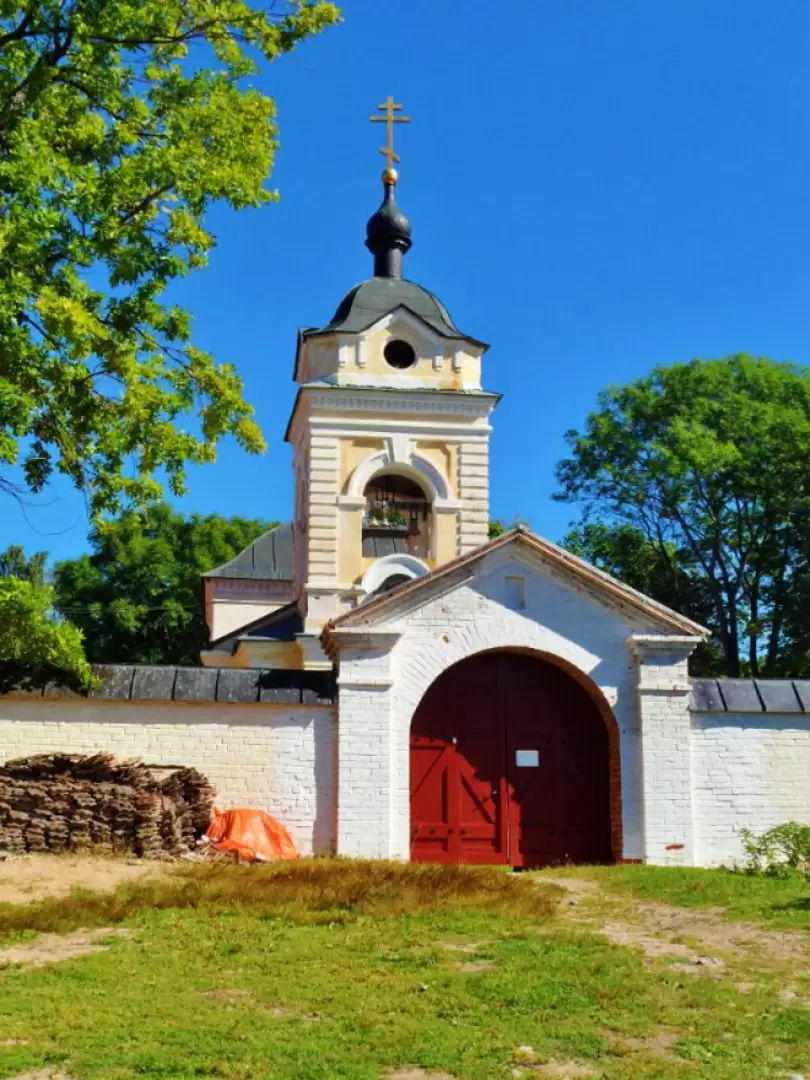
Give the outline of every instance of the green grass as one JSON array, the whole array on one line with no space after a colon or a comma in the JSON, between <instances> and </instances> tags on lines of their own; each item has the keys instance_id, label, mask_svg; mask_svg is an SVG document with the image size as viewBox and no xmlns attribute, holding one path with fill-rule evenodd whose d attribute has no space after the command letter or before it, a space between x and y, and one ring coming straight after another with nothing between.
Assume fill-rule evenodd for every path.
<instances>
[{"instance_id":1,"label":"green grass","mask_svg":"<svg viewBox=\"0 0 810 1080\"><path fill-rule=\"evenodd\" d=\"M393 1068L412 1064L469 1080L508 1078L520 1063L518 1046L532 1046L540 1061L573 1059L592 1066L607 1080L760 1080L806 1069L810 1039L810 1010L785 1007L767 981L746 995L724 981L647 968L640 952L566 925L563 915L554 915L555 894L530 879L493 872L328 862L277 868L194 867L167 881L122 888L102 913L132 929L132 937L110 939L110 951L41 969L0 971L0 1078L51 1065L79 1080L219 1077L228 1080L377 1080ZM102 902L76 897L26 908L29 927L99 925ZM621 1037L650 1037L664 1025L680 1034L672 1060L622 1046ZM5 909L1 925L16 937L27 928L21 909ZM490 960L492 969L468 975L458 965L474 960ZM468 953L446 948L453 943L474 949Z\"/></svg>"},{"instance_id":2,"label":"green grass","mask_svg":"<svg viewBox=\"0 0 810 1080\"><path fill-rule=\"evenodd\" d=\"M776 927L790 929L810 929L810 883L798 876L785 879L750 876L726 870L629 865L612 867L584 867L555 870L551 876L580 876L598 881L607 890L630 894L640 899L659 901L685 907L724 907L729 918L762 921Z\"/></svg>"}]
</instances>

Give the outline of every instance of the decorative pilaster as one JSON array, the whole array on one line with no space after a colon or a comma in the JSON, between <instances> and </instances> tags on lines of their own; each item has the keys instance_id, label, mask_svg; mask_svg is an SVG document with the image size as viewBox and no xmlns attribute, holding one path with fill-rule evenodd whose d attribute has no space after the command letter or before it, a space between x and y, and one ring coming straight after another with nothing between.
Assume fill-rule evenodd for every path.
<instances>
[{"instance_id":1,"label":"decorative pilaster","mask_svg":"<svg viewBox=\"0 0 810 1080\"><path fill-rule=\"evenodd\" d=\"M458 554L464 554L487 542L489 521L489 449L488 436L461 443L459 447L458 486L461 503L458 531Z\"/></svg>"},{"instance_id":2,"label":"decorative pilaster","mask_svg":"<svg viewBox=\"0 0 810 1080\"><path fill-rule=\"evenodd\" d=\"M645 862L656 865L694 865L692 792L691 787L691 733L689 703L690 685L687 668L687 659L701 639L696 636L637 635L630 637L629 644L637 664L637 689L641 736L644 854Z\"/></svg>"},{"instance_id":3,"label":"decorative pilaster","mask_svg":"<svg viewBox=\"0 0 810 1080\"><path fill-rule=\"evenodd\" d=\"M332 437L314 434L310 438L309 459L309 558L309 580L337 582L337 511L336 504L339 488L339 439Z\"/></svg>"},{"instance_id":4,"label":"decorative pilaster","mask_svg":"<svg viewBox=\"0 0 810 1080\"><path fill-rule=\"evenodd\" d=\"M367 858L407 858L407 852L399 852L393 818L392 792L396 786L393 782L393 674L391 664L391 651L401 635L399 631L384 630L362 631L348 629L331 631L330 638L339 649L340 665L339 680L337 847L338 855Z\"/></svg>"}]
</instances>

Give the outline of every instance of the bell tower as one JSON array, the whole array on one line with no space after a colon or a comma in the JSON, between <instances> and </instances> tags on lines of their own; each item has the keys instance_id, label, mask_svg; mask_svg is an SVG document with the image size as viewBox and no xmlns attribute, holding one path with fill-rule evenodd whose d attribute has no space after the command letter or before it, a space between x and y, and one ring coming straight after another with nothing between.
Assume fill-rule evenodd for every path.
<instances>
[{"instance_id":1,"label":"bell tower","mask_svg":"<svg viewBox=\"0 0 810 1080\"><path fill-rule=\"evenodd\" d=\"M407 122L390 96L374 120L387 124L386 168L382 175L383 201L366 226L366 245L373 257L373 276L350 289L325 327L299 331L294 377L299 387L286 435L294 450L296 559L295 579L307 634L317 634L325 623L359 604L371 594L393 588L487 542L489 511L488 491L490 416L500 397L481 387L481 359L488 346L460 331L441 302L428 290L402 277L402 260L412 246L410 223L395 201L398 156L393 149L394 123Z\"/></svg>"}]
</instances>

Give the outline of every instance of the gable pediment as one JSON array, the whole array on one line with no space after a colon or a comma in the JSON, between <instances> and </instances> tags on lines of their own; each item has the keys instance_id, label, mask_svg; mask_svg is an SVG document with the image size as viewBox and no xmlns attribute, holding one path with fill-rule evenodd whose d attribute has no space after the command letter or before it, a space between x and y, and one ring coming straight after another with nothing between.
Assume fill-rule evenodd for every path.
<instances>
[{"instance_id":1,"label":"gable pediment","mask_svg":"<svg viewBox=\"0 0 810 1080\"><path fill-rule=\"evenodd\" d=\"M588 608L608 614L626 626L628 632L638 632L705 637L709 632L700 625L644 595L555 545L522 528L506 534L428 574L358 608L330 624L336 628L382 627L407 619L408 614L460 588L475 588L491 601L508 605L504 583L506 578L523 578L534 595L535 604L527 603L523 615L534 618L540 591L530 583L544 584L541 605L551 610L556 602L562 603L579 618L588 619Z\"/></svg>"}]
</instances>

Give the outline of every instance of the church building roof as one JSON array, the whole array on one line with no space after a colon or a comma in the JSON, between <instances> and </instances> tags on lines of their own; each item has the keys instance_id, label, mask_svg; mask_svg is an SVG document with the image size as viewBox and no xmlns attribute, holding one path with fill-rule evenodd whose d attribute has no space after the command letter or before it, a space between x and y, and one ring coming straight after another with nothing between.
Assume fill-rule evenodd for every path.
<instances>
[{"instance_id":1,"label":"church building roof","mask_svg":"<svg viewBox=\"0 0 810 1080\"><path fill-rule=\"evenodd\" d=\"M290 581L294 576L294 542L292 521L277 526L264 533L228 562L203 574L203 578L217 578Z\"/></svg>"},{"instance_id":2,"label":"church building roof","mask_svg":"<svg viewBox=\"0 0 810 1080\"><path fill-rule=\"evenodd\" d=\"M374 276L355 286L344 296L330 322L323 327L302 330L303 337L329 333L362 333L385 316L403 307L441 336L451 338L466 338L453 321L447 309L439 299L425 288L401 277L402 258L411 247L411 226L406 216L396 204L394 194L397 178L396 170L388 169L382 174L384 195L382 204L369 220L366 227L366 245L374 257Z\"/></svg>"},{"instance_id":3,"label":"church building roof","mask_svg":"<svg viewBox=\"0 0 810 1080\"><path fill-rule=\"evenodd\" d=\"M463 336L452 320L451 316L440 300L422 286L402 278L374 277L355 286L343 298L329 323L321 329L305 331L305 335L339 332L358 333L367 329L387 314L402 306L422 320L436 332L444 337L459 337Z\"/></svg>"}]
</instances>

